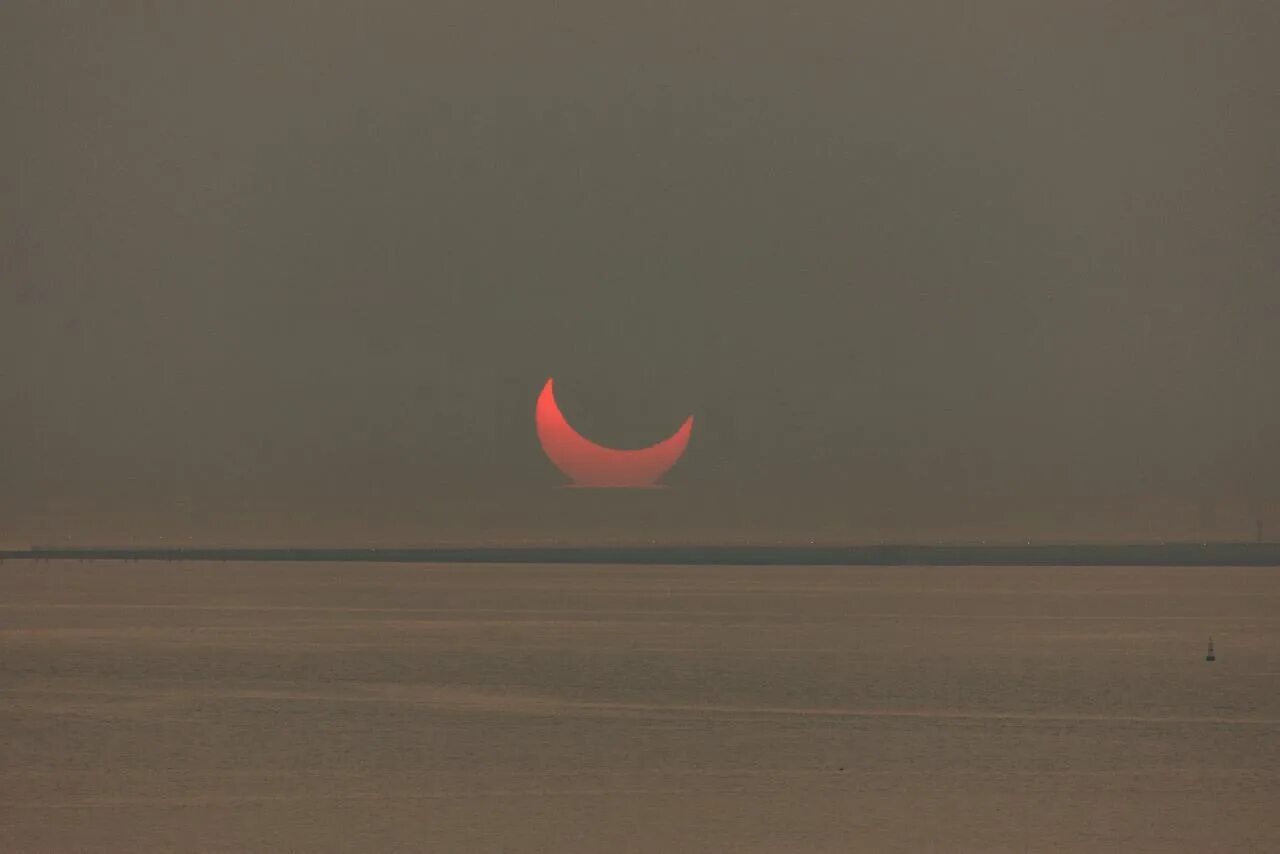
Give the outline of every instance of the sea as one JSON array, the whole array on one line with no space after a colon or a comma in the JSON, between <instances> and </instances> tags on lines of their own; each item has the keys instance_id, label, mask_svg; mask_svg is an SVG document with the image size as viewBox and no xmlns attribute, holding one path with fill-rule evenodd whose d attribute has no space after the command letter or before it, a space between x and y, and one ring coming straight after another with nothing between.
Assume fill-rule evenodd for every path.
<instances>
[{"instance_id":1,"label":"sea","mask_svg":"<svg viewBox=\"0 0 1280 854\"><path fill-rule=\"evenodd\" d=\"M1280 851L1280 570L1267 568L638 566L39 562L0 563L0 852L907 852Z\"/></svg>"}]
</instances>

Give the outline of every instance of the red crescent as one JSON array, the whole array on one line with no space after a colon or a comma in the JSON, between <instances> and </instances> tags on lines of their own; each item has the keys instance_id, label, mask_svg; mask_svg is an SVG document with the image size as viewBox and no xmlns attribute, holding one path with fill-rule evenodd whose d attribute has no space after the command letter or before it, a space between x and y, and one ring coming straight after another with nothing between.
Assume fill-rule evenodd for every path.
<instances>
[{"instance_id":1,"label":"red crescent","mask_svg":"<svg viewBox=\"0 0 1280 854\"><path fill-rule=\"evenodd\" d=\"M595 443L582 436L567 423L558 406L553 393L553 379L548 379L538 398L535 412L537 433L543 449L551 461L579 487L651 487L684 454L691 432L694 417L688 417L679 429L670 437L649 447L635 450L612 449Z\"/></svg>"}]
</instances>

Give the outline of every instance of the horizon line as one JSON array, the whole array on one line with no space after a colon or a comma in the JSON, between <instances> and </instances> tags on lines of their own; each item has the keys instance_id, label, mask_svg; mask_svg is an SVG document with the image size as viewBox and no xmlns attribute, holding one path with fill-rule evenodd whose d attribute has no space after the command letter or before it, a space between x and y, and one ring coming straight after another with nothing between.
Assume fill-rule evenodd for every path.
<instances>
[{"instance_id":1,"label":"horizon line","mask_svg":"<svg viewBox=\"0 0 1280 854\"><path fill-rule=\"evenodd\" d=\"M0 560L217 561L272 562L493 563L533 564L538 563L693 565L899 565L1206 566L1280 566L1280 543L1247 541L1180 541L1172 542L1114 542L1074 543L1064 542L812 544L586 544L410 546L95 546L32 546L26 549L0 550Z\"/></svg>"}]
</instances>

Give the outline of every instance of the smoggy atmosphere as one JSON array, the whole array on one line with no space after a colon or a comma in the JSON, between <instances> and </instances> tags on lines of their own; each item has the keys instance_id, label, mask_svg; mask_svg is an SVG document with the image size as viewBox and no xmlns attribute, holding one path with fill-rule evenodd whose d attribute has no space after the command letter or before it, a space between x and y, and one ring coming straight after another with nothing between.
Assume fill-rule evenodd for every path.
<instances>
[{"instance_id":1,"label":"smoggy atmosphere","mask_svg":"<svg viewBox=\"0 0 1280 854\"><path fill-rule=\"evenodd\" d=\"M1272 2L894 4L890 3L374 4L3 4L0 23L0 544L334 544L613 540L1254 539L1260 517L1271 540L1280 534L1280 233L1280 6ZM591 440L623 449L652 445L695 417L689 448L658 490L568 490L534 434L534 402L549 376L566 419Z\"/></svg>"}]
</instances>

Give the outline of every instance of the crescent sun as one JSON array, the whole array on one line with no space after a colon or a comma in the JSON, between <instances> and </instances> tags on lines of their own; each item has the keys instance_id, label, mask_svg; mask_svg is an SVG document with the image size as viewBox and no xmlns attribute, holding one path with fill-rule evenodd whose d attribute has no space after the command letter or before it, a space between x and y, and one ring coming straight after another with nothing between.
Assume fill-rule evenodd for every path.
<instances>
[{"instance_id":1,"label":"crescent sun","mask_svg":"<svg viewBox=\"0 0 1280 854\"><path fill-rule=\"evenodd\" d=\"M537 434L544 451L552 462L579 487L597 487L641 488L654 486L657 480L676 463L686 450L694 419L690 415L673 435L651 446L634 450L613 449L590 441L577 432L565 419L554 397L553 379L548 379L537 400L535 414Z\"/></svg>"}]
</instances>

